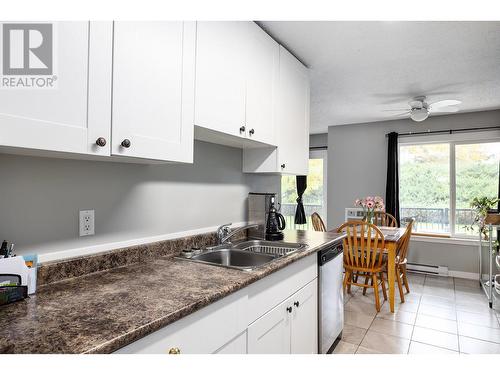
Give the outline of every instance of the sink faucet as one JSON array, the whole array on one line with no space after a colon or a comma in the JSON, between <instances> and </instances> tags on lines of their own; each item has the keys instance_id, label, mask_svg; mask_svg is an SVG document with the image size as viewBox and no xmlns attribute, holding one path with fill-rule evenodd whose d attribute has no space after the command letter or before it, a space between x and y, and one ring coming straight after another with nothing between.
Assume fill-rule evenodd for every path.
<instances>
[{"instance_id":1,"label":"sink faucet","mask_svg":"<svg viewBox=\"0 0 500 375\"><path fill-rule=\"evenodd\" d=\"M226 243L230 243L229 239L239 232L252 228L255 228L259 226L258 224L252 224L237 228L233 230L232 230L228 227L233 223L231 223L220 226L217 230L217 236L218 244L220 245Z\"/></svg>"}]
</instances>

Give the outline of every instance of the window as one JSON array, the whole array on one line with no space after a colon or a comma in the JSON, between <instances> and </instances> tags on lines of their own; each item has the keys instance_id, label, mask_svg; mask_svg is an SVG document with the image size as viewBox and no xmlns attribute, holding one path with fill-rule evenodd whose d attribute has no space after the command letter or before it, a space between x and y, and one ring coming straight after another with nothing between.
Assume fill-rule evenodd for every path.
<instances>
[{"instance_id":1,"label":"window","mask_svg":"<svg viewBox=\"0 0 500 375\"><path fill-rule=\"evenodd\" d=\"M452 142L400 144L399 162L400 174L400 214L402 224L411 218L415 218L415 232L456 236L477 236L477 230L466 229L472 222L473 214L469 204L475 196L487 196L493 198L497 196L499 174L500 142L494 142L450 141Z\"/></svg>"},{"instance_id":2,"label":"window","mask_svg":"<svg viewBox=\"0 0 500 375\"><path fill-rule=\"evenodd\" d=\"M326 226L326 192L327 188L326 181L326 167L327 153L325 149L320 151L310 151L309 172L307 179L307 187L303 197L304 207L307 219L307 224L297 225L294 222L296 207L297 192L296 189L296 176L282 176L281 183L281 212L285 217L287 229L313 229L310 217L314 212L318 212L321 216Z\"/></svg>"}]
</instances>

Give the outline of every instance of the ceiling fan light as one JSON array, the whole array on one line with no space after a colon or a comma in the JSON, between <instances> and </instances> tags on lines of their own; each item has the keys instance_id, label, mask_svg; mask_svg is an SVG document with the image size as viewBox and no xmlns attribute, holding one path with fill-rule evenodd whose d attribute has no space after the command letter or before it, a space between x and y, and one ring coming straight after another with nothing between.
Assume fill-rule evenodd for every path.
<instances>
[{"instance_id":1,"label":"ceiling fan light","mask_svg":"<svg viewBox=\"0 0 500 375\"><path fill-rule=\"evenodd\" d=\"M428 109L424 107L425 108L413 108L411 111L410 118L414 121L419 122L423 121L427 119L429 115L429 113Z\"/></svg>"}]
</instances>

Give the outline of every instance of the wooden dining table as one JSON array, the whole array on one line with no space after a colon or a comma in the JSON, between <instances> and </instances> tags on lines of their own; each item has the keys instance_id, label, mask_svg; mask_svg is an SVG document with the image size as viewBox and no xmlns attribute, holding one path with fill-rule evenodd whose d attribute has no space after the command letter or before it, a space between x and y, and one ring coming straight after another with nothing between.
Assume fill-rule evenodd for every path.
<instances>
[{"instance_id":1,"label":"wooden dining table","mask_svg":"<svg viewBox=\"0 0 500 375\"><path fill-rule=\"evenodd\" d=\"M390 310L394 314L395 306L395 262L399 243L402 239L407 228L380 227L379 228L384 236L388 263L387 267L388 275L389 298Z\"/></svg>"},{"instance_id":2,"label":"wooden dining table","mask_svg":"<svg viewBox=\"0 0 500 375\"><path fill-rule=\"evenodd\" d=\"M402 228L386 227L381 226L377 228L379 228L382 233L384 237L385 243L385 249L384 253L388 255L387 256L388 266L387 264L388 278L389 296L390 311L394 313L395 307L395 263L397 252L398 246L404 235L406 228Z\"/></svg>"}]
</instances>

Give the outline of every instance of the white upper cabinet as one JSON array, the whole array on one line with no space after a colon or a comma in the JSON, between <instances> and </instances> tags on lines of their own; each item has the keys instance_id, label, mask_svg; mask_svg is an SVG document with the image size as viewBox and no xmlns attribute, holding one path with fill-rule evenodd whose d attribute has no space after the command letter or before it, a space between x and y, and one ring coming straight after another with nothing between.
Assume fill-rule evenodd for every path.
<instances>
[{"instance_id":1,"label":"white upper cabinet","mask_svg":"<svg viewBox=\"0 0 500 375\"><path fill-rule=\"evenodd\" d=\"M47 75L39 75L45 80L52 80L53 87L1 87L0 92L0 146L75 153L109 155L110 133L109 122L110 118L111 54L111 22L55 22L46 24L52 31L52 41L48 33L14 28L8 31L9 35L1 36L11 41L10 58L5 61L12 68L24 67L28 73L10 75L5 73L6 67L2 67L2 78L28 82L34 76L28 71L34 67L48 67L52 59L52 72ZM29 48L33 43L41 43L48 52L40 59ZM21 60L16 59L16 51L26 52ZM96 144L97 138L101 138L102 147ZM23 41L23 37L29 42L25 45ZM6 30L2 26L0 33Z\"/></svg>"},{"instance_id":2,"label":"white upper cabinet","mask_svg":"<svg viewBox=\"0 0 500 375\"><path fill-rule=\"evenodd\" d=\"M223 134L274 145L274 122L279 54L279 45L257 25L252 22L198 22L197 33L195 125Z\"/></svg>"},{"instance_id":3,"label":"white upper cabinet","mask_svg":"<svg viewBox=\"0 0 500 375\"><path fill-rule=\"evenodd\" d=\"M243 149L243 170L247 173L278 173L300 175L307 175L308 171L309 145L309 120L310 90L308 72L306 67L284 48L280 46L279 61L279 74L276 93L275 120L275 133L277 148Z\"/></svg>"},{"instance_id":4,"label":"white upper cabinet","mask_svg":"<svg viewBox=\"0 0 500 375\"><path fill-rule=\"evenodd\" d=\"M280 172L301 175L307 175L308 171L309 147L309 119L310 93L308 71L294 56L284 48L280 47L279 89L277 112L277 133L280 138L278 146L278 161Z\"/></svg>"},{"instance_id":5,"label":"white upper cabinet","mask_svg":"<svg viewBox=\"0 0 500 375\"><path fill-rule=\"evenodd\" d=\"M274 126L275 122L276 97L279 69L279 45L265 32L257 25L253 22L248 24L248 34L246 45L248 47L246 63L247 71L246 98L246 119L245 124L247 129L248 138L273 145L275 144L275 130Z\"/></svg>"},{"instance_id":6,"label":"white upper cabinet","mask_svg":"<svg viewBox=\"0 0 500 375\"><path fill-rule=\"evenodd\" d=\"M195 22L118 22L114 22L112 130L112 155L179 162L193 162L193 156L195 47L196 27Z\"/></svg>"},{"instance_id":7,"label":"white upper cabinet","mask_svg":"<svg viewBox=\"0 0 500 375\"><path fill-rule=\"evenodd\" d=\"M243 41L247 31L247 22L218 22L208 21L197 23L196 60L195 121L196 125L226 134L238 136L245 135L245 106L246 84L244 64L245 58Z\"/></svg>"}]
</instances>

